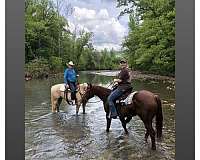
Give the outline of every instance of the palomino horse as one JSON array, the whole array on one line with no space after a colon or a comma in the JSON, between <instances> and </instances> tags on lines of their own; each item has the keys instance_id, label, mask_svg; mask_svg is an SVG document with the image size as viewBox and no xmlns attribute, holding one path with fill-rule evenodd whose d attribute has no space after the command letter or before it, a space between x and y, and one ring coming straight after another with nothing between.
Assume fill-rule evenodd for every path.
<instances>
[{"instance_id":1,"label":"palomino horse","mask_svg":"<svg viewBox=\"0 0 200 160\"><path fill-rule=\"evenodd\" d=\"M140 117L144 124L146 129L145 140L147 141L149 135L150 135L152 144L152 149L154 150L156 149L155 138L155 132L152 126L152 120L156 115L156 124L157 138L161 138L162 134L163 121L163 117L160 97L150 92L145 90L140 90L142 91L139 91L135 94L134 95L132 99L132 103L128 105L124 106L123 106L119 103L116 104L116 108L121 122L126 134L128 134L128 132L126 128L126 124L132 119L132 117L137 115ZM111 120L112 119L108 118L109 112L109 108L108 104L107 99L111 92L111 90L107 88L102 87L89 84L86 92L83 97L83 105L85 105L89 99L93 97L95 95L99 97L103 102L104 106L104 109L106 113L107 124L107 128L106 131L109 132L109 129L111 124Z\"/></svg>"},{"instance_id":2,"label":"palomino horse","mask_svg":"<svg viewBox=\"0 0 200 160\"><path fill-rule=\"evenodd\" d=\"M59 112L59 107L62 101L62 99L65 99L66 101L66 97L64 92L65 88L65 84L64 83L62 84L57 84L52 86L51 89L51 100L52 108L52 112L57 112L55 111ZM87 86L88 84L86 83L84 83L79 85L78 90L76 93L76 114L78 114L80 106L81 106L82 102L82 97L86 90L87 90ZM85 106L83 106L83 112L85 115Z\"/></svg>"}]
</instances>

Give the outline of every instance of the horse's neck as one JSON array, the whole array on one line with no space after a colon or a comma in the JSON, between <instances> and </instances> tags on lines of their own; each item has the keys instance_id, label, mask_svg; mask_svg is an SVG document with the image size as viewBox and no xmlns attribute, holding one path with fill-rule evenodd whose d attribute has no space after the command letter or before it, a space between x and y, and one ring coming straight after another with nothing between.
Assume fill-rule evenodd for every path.
<instances>
[{"instance_id":1,"label":"horse's neck","mask_svg":"<svg viewBox=\"0 0 200 160\"><path fill-rule=\"evenodd\" d=\"M106 88L104 88L99 86L95 86L93 90L94 90L94 95L98 96L103 102L106 102L107 98L109 95L110 94L110 90L109 90Z\"/></svg>"}]
</instances>

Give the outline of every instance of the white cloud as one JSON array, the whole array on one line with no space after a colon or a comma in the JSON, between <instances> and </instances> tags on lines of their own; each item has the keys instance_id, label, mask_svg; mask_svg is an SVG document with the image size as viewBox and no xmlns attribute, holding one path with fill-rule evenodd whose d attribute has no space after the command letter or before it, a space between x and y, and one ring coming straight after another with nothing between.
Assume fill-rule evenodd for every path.
<instances>
[{"instance_id":1,"label":"white cloud","mask_svg":"<svg viewBox=\"0 0 200 160\"><path fill-rule=\"evenodd\" d=\"M76 24L76 25L73 23L69 21L68 22L68 26L65 26L65 29L69 29L71 32L75 32L76 29L76 32L83 31L84 30L86 32L90 32L87 27L84 27L84 26L80 24Z\"/></svg>"},{"instance_id":2,"label":"white cloud","mask_svg":"<svg viewBox=\"0 0 200 160\"><path fill-rule=\"evenodd\" d=\"M72 18L73 23L76 29L78 29L82 30L83 29L88 32L93 32L93 43L96 49L103 49L103 47L105 47L109 49L113 48L118 50L119 48L120 50L120 45L123 38L125 36L126 30L125 26L124 26L115 18L109 15L108 10L106 9L101 9L97 11L90 9L75 7L75 9Z\"/></svg>"},{"instance_id":3,"label":"white cloud","mask_svg":"<svg viewBox=\"0 0 200 160\"><path fill-rule=\"evenodd\" d=\"M96 15L96 11L95 10L91 10L84 8L74 7L74 11L73 15L78 21L82 21L94 19Z\"/></svg>"},{"instance_id":4,"label":"white cloud","mask_svg":"<svg viewBox=\"0 0 200 160\"><path fill-rule=\"evenodd\" d=\"M102 9L98 12L97 17L100 19L108 19L109 17L109 15L106 9Z\"/></svg>"},{"instance_id":5,"label":"white cloud","mask_svg":"<svg viewBox=\"0 0 200 160\"><path fill-rule=\"evenodd\" d=\"M112 49L116 50L120 50L121 46L117 44L109 43L103 43L99 45L94 45L94 48L98 50L103 50L105 48L110 51Z\"/></svg>"}]
</instances>

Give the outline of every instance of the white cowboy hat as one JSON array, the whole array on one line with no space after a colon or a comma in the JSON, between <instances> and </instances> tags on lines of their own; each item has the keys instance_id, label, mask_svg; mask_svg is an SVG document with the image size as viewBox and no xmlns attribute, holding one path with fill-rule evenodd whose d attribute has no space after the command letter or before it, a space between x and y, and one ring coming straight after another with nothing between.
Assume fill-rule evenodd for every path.
<instances>
[{"instance_id":1,"label":"white cowboy hat","mask_svg":"<svg viewBox=\"0 0 200 160\"><path fill-rule=\"evenodd\" d=\"M71 61L66 65L70 65L73 66L75 64Z\"/></svg>"}]
</instances>

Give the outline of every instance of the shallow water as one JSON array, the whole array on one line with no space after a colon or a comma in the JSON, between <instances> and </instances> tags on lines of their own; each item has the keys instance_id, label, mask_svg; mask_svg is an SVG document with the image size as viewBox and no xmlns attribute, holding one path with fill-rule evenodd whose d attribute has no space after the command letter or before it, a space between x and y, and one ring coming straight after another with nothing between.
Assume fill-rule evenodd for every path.
<instances>
[{"instance_id":1,"label":"shallow water","mask_svg":"<svg viewBox=\"0 0 200 160\"><path fill-rule=\"evenodd\" d=\"M155 159L175 159L175 93L166 89L167 85L160 82L149 82L134 81L133 84L134 90L140 90L144 89L149 90L160 95L161 99L164 101L163 108L164 119L163 140L160 142L156 142L157 148L156 152L151 150L150 138L147 143L145 143L144 138L145 129L141 120L136 115L127 126L130 135L125 135L119 119L112 120L111 128L109 133L105 132L106 124L106 120L102 102L100 102L98 97L91 98L86 106L86 115L82 114L82 107L79 111L79 115L75 116L75 106L67 106L67 104L63 102L60 108L62 112L58 113L51 113L50 96L50 88L53 84L62 83L62 78L56 78L58 79L36 80L28 81L25 85L25 159L39 159L74 160L81 159L85 160L89 159L106 160L113 160L117 159L121 160L142 159L154 160ZM108 86L113 77L90 74L87 71L80 74L80 82L90 82L93 84L100 84L106 86Z\"/></svg>"}]
</instances>

